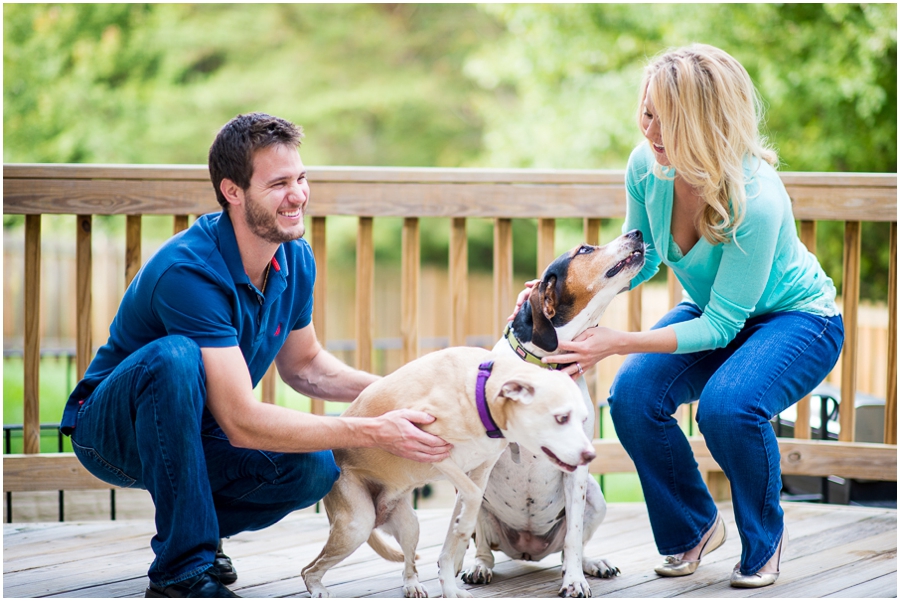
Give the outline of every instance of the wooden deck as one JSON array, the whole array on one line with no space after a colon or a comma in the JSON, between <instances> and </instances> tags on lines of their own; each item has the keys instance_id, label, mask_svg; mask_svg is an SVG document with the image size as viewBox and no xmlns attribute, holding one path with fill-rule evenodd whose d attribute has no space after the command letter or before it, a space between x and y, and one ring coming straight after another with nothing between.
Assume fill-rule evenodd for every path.
<instances>
[{"instance_id":1,"label":"wooden deck","mask_svg":"<svg viewBox=\"0 0 900 601\"><path fill-rule=\"evenodd\" d=\"M739 558L740 548L730 503L719 504L730 534L724 546L708 557L695 575L674 579L661 579L651 569L659 561L643 503L612 504L606 519L586 549L590 555L607 558L621 569L622 575L610 580L589 579L594 597L847 597L897 597L897 511L889 509L794 503L784 503L790 537L778 583L760 590L732 589L728 583L730 571ZM97 598L142 596L147 583L146 570L153 557L148 543L155 530L149 520L108 522L4 524L3 597L80 597ZM299 572L320 551L329 530L323 514L298 512L266 530L238 535L226 542L226 550L233 558L241 579L232 587L240 595L250 597L309 597ZM337 597L401 597L399 565L384 561L365 545L326 575L325 583ZM559 584L559 555L534 563L513 561L499 553L494 579L491 585L467 587L475 597L555 597ZM450 517L450 510L420 510L422 528L418 567L421 579L431 596L440 596L436 561ZM471 544L467 556L467 566L474 554Z\"/></svg>"}]
</instances>

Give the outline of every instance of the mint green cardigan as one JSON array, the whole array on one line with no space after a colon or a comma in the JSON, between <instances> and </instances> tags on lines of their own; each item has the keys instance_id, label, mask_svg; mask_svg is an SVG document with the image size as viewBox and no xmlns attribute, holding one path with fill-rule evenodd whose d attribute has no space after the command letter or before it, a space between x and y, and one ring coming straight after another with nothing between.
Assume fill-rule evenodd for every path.
<instances>
[{"instance_id":1,"label":"mint green cardigan","mask_svg":"<svg viewBox=\"0 0 900 601\"><path fill-rule=\"evenodd\" d=\"M684 289L685 299L703 310L699 318L673 325L677 340L677 354L725 347L743 327L748 318L773 312L802 311L824 316L833 316L839 313L835 301L836 291L832 280L825 274L816 258L799 240L789 197L775 169L763 161L749 158L745 163L747 201L744 220L737 230L736 242L712 244L703 237L683 256L671 233L674 179L658 178L653 172L655 160L646 141L631 153L626 172L627 211L623 232L640 229L648 246L645 265L630 284L634 288L657 273L661 262L671 268ZM674 177L674 168L666 168L666 177Z\"/></svg>"}]
</instances>

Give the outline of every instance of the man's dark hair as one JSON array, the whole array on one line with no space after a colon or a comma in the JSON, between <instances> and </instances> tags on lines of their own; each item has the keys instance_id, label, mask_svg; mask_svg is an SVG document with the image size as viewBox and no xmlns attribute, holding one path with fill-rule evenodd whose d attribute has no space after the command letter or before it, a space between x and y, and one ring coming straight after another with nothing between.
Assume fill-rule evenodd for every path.
<instances>
[{"instance_id":1,"label":"man's dark hair","mask_svg":"<svg viewBox=\"0 0 900 601\"><path fill-rule=\"evenodd\" d=\"M253 173L253 157L258 150L278 144L299 148L303 135L302 128L282 119L263 113L251 113L235 117L221 128L209 150L208 164L211 180L219 203L223 208L227 208L227 202L220 189L221 180L228 178L243 190L248 190Z\"/></svg>"}]
</instances>

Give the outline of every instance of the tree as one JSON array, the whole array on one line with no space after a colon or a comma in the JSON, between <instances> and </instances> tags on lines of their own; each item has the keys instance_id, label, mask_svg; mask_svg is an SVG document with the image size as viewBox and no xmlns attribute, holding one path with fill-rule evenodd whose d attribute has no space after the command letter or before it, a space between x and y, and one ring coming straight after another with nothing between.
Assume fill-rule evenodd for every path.
<instances>
[{"instance_id":1,"label":"tree","mask_svg":"<svg viewBox=\"0 0 900 601\"><path fill-rule=\"evenodd\" d=\"M133 4L8 4L4 8L4 161L12 162L205 163L208 145L220 126L236 114L257 110L273 113L305 126L308 136L303 157L308 164L457 166L472 161L480 149L481 122L471 104L481 91L461 74L460 64L472 48L500 32L493 19L471 6L427 5L307 4L299 5Z\"/></svg>"},{"instance_id":2,"label":"tree","mask_svg":"<svg viewBox=\"0 0 900 601\"><path fill-rule=\"evenodd\" d=\"M765 131L780 153L781 169L800 171L897 172L897 21L895 4L674 4L670 5L576 4L572 5L492 4L482 8L505 25L507 34L484 44L465 65L467 74L493 95L478 105L485 125L481 165L556 168L623 168L631 149L642 139L635 120L641 71L649 59L669 48L700 41L723 48L745 65L767 106ZM862 296L882 299L886 297L887 224L867 224L863 237ZM840 289L842 224L824 222L819 229L819 257Z\"/></svg>"},{"instance_id":3,"label":"tree","mask_svg":"<svg viewBox=\"0 0 900 601\"><path fill-rule=\"evenodd\" d=\"M271 112L305 126L307 135L302 151L306 164L574 168L622 168L641 136L636 126L637 90L645 61L667 48L698 41L723 47L744 64L768 106L766 128L786 170L897 172L897 21L895 4L723 4L229 4L4 4L4 161L11 162L206 163L206 148L220 126L236 114L256 110ZM883 299L886 264L886 228L875 224L864 231L863 295ZM840 283L840 224L822 223L819 238L820 256L828 272ZM423 231L423 259L446 255L445 234ZM482 257L491 244L489 232L475 235L472 257ZM516 244L516 265L523 266L534 254L533 239L530 246Z\"/></svg>"}]
</instances>

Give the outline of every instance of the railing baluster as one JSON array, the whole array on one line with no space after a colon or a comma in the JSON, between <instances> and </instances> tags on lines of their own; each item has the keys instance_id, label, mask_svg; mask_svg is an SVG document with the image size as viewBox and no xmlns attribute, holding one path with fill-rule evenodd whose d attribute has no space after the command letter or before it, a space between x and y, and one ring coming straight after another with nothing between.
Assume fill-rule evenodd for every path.
<instances>
[{"instance_id":1,"label":"railing baluster","mask_svg":"<svg viewBox=\"0 0 900 601\"><path fill-rule=\"evenodd\" d=\"M373 321L372 317L374 292L374 260L373 217L359 217L356 265L356 325L357 331L356 368L366 371L372 371Z\"/></svg>"},{"instance_id":2,"label":"railing baluster","mask_svg":"<svg viewBox=\"0 0 900 601\"><path fill-rule=\"evenodd\" d=\"M811 426L811 416L810 395L807 395L796 404L796 417L794 427L794 438L799 439L811 439L812 435ZM800 224L800 237L801 241L811 253L816 254L816 240L817 222L804 220Z\"/></svg>"},{"instance_id":3,"label":"railing baluster","mask_svg":"<svg viewBox=\"0 0 900 601\"><path fill-rule=\"evenodd\" d=\"M539 218L538 223L537 260L537 272L536 277L540 278L544 270L555 258L554 246L555 238L555 219L549 218Z\"/></svg>"},{"instance_id":4,"label":"railing baluster","mask_svg":"<svg viewBox=\"0 0 900 601\"><path fill-rule=\"evenodd\" d=\"M667 269L667 286L668 308L671 309L681 302L682 296L682 287L674 273L671 269Z\"/></svg>"},{"instance_id":5,"label":"railing baluster","mask_svg":"<svg viewBox=\"0 0 900 601\"><path fill-rule=\"evenodd\" d=\"M419 357L419 340L418 331L419 309L420 255L420 227L419 218L409 217L404 219L402 230L401 257L401 333L403 362L407 363Z\"/></svg>"},{"instance_id":6,"label":"railing baluster","mask_svg":"<svg viewBox=\"0 0 900 601\"><path fill-rule=\"evenodd\" d=\"M460 346L466 344L466 330L468 306L468 244L466 226L466 218L452 218L449 246L449 275L451 302L450 335L450 346Z\"/></svg>"},{"instance_id":7,"label":"railing baluster","mask_svg":"<svg viewBox=\"0 0 900 601\"><path fill-rule=\"evenodd\" d=\"M27 454L40 453L39 399L40 341L40 312L41 308L40 287L41 261L41 215L25 215L25 288L24 311L25 315L24 332L24 384L23 433L23 452Z\"/></svg>"},{"instance_id":8,"label":"railing baluster","mask_svg":"<svg viewBox=\"0 0 900 601\"><path fill-rule=\"evenodd\" d=\"M595 246L600 245L600 236L602 221L600 218L584 218L583 225L584 238L586 243Z\"/></svg>"},{"instance_id":9,"label":"railing baluster","mask_svg":"<svg viewBox=\"0 0 900 601\"><path fill-rule=\"evenodd\" d=\"M506 318L514 305L515 299L512 283L513 258L512 251L512 220L508 218L496 218L494 222L493 265L493 293L495 324L494 332L502 332L507 322Z\"/></svg>"},{"instance_id":10,"label":"railing baluster","mask_svg":"<svg viewBox=\"0 0 900 601\"><path fill-rule=\"evenodd\" d=\"M851 442L855 440L855 398L857 377L858 341L858 315L860 284L861 227L860 221L846 221L845 226L842 293L845 334L844 346L841 361L840 441Z\"/></svg>"},{"instance_id":11,"label":"railing baluster","mask_svg":"<svg viewBox=\"0 0 900 601\"><path fill-rule=\"evenodd\" d=\"M188 228L189 226L189 215L173 215L173 235L178 233Z\"/></svg>"},{"instance_id":12,"label":"railing baluster","mask_svg":"<svg viewBox=\"0 0 900 601\"><path fill-rule=\"evenodd\" d=\"M888 295L888 333L886 401L884 419L884 443L896 445L897 441L897 222L892 222L890 228L890 249Z\"/></svg>"},{"instance_id":13,"label":"railing baluster","mask_svg":"<svg viewBox=\"0 0 900 601\"><path fill-rule=\"evenodd\" d=\"M640 331L642 326L642 289L640 288L627 292L628 310L627 325L628 331L635 332Z\"/></svg>"},{"instance_id":14,"label":"railing baluster","mask_svg":"<svg viewBox=\"0 0 900 601\"><path fill-rule=\"evenodd\" d=\"M142 264L142 251L141 247L142 219L142 215L126 215L126 222L125 263L125 286L128 287L138 272Z\"/></svg>"},{"instance_id":15,"label":"railing baluster","mask_svg":"<svg viewBox=\"0 0 900 601\"><path fill-rule=\"evenodd\" d=\"M261 402L268 404L276 404L277 369L273 361L261 381Z\"/></svg>"},{"instance_id":16,"label":"railing baluster","mask_svg":"<svg viewBox=\"0 0 900 601\"><path fill-rule=\"evenodd\" d=\"M314 291L314 304L313 323L319 342L324 348L326 344L327 290L327 258L326 235L326 217L312 217L312 248L317 267L316 281ZM324 415L325 411L323 399L311 399L311 412L316 415Z\"/></svg>"},{"instance_id":17,"label":"railing baluster","mask_svg":"<svg viewBox=\"0 0 900 601\"><path fill-rule=\"evenodd\" d=\"M592 398L597 409L595 419L593 434L593 438L601 438L602 432L603 408L605 404L605 399L600 399L600 391L602 390L601 371L598 365L593 368L593 385L589 384L589 389L592 389ZM600 234L602 222L600 218L583 218L583 234L585 243L595 246L600 245ZM604 485L603 476L601 476L601 488Z\"/></svg>"},{"instance_id":18,"label":"railing baluster","mask_svg":"<svg viewBox=\"0 0 900 601\"><path fill-rule=\"evenodd\" d=\"M76 243L76 370L77 380L83 378L92 357L92 215L78 215L77 220Z\"/></svg>"}]
</instances>

